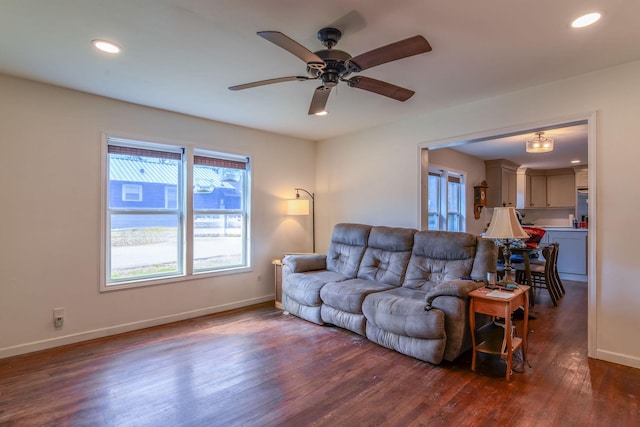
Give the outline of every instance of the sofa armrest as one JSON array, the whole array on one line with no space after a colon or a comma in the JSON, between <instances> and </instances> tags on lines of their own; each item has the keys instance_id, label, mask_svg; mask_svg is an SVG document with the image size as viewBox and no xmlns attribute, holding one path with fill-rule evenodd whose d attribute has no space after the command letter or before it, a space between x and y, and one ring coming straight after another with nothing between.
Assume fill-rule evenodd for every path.
<instances>
[{"instance_id":1,"label":"sofa armrest","mask_svg":"<svg viewBox=\"0 0 640 427\"><path fill-rule=\"evenodd\" d=\"M309 271L324 270L326 269L326 255L314 254L309 254L305 255L286 255L283 260L283 264L289 268L292 273L297 273Z\"/></svg>"},{"instance_id":2,"label":"sofa armrest","mask_svg":"<svg viewBox=\"0 0 640 427\"><path fill-rule=\"evenodd\" d=\"M431 310L431 304L435 298L442 296L452 296L466 299L469 293L470 292L481 287L485 284L483 281L466 280L461 279L459 280L454 280L441 283L426 292L426 305L425 310Z\"/></svg>"}]
</instances>

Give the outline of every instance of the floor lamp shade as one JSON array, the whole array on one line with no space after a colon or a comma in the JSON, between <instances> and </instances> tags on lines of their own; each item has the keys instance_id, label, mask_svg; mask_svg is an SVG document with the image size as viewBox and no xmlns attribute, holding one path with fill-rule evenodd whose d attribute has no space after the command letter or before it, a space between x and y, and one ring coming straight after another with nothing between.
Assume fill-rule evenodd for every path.
<instances>
[{"instance_id":1,"label":"floor lamp shade","mask_svg":"<svg viewBox=\"0 0 640 427\"><path fill-rule=\"evenodd\" d=\"M312 193L302 188L295 188L296 194L296 198L294 199L287 200L287 215L312 215L312 250L315 254L315 195ZM300 190L309 196L309 199L303 198L300 197Z\"/></svg>"},{"instance_id":2,"label":"floor lamp shade","mask_svg":"<svg viewBox=\"0 0 640 427\"><path fill-rule=\"evenodd\" d=\"M292 199L287 201L287 215L310 215L310 204L308 199Z\"/></svg>"}]
</instances>

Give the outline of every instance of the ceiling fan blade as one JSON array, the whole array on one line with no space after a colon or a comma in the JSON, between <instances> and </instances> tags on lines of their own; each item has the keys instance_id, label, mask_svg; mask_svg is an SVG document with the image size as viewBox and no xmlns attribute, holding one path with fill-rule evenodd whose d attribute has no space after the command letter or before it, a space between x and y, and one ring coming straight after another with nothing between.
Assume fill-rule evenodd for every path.
<instances>
[{"instance_id":1,"label":"ceiling fan blade","mask_svg":"<svg viewBox=\"0 0 640 427\"><path fill-rule=\"evenodd\" d=\"M407 100L413 96L415 92L386 82L371 78L362 76L356 76L348 80L348 86L372 92L403 102Z\"/></svg>"},{"instance_id":2,"label":"ceiling fan blade","mask_svg":"<svg viewBox=\"0 0 640 427\"><path fill-rule=\"evenodd\" d=\"M353 72L358 72L386 63L404 58L431 51L432 49L429 43L423 36L417 35L370 51L356 56L349 60L347 66Z\"/></svg>"},{"instance_id":3,"label":"ceiling fan blade","mask_svg":"<svg viewBox=\"0 0 640 427\"><path fill-rule=\"evenodd\" d=\"M303 76L291 76L287 77L276 78L258 81L229 87L230 90L241 90L255 87L277 83L292 81L296 80L301 81L310 80L311 78Z\"/></svg>"},{"instance_id":4,"label":"ceiling fan blade","mask_svg":"<svg viewBox=\"0 0 640 427\"><path fill-rule=\"evenodd\" d=\"M277 31L261 31L256 34L269 41L286 50L299 58L309 65L310 64L315 64L315 68L324 67L325 62L317 55L284 34Z\"/></svg>"},{"instance_id":5,"label":"ceiling fan blade","mask_svg":"<svg viewBox=\"0 0 640 427\"><path fill-rule=\"evenodd\" d=\"M324 111L331 91L331 87L321 86L315 89L308 114L313 115Z\"/></svg>"}]
</instances>

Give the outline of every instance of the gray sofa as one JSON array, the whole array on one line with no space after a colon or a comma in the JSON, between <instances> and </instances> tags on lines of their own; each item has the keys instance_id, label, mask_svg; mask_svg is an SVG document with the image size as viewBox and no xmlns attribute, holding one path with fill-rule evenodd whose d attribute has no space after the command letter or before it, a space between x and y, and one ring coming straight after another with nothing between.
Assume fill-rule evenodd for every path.
<instances>
[{"instance_id":1,"label":"gray sofa","mask_svg":"<svg viewBox=\"0 0 640 427\"><path fill-rule=\"evenodd\" d=\"M468 292L481 286L487 271L495 271L497 252L493 241L470 234L438 231L418 231L414 229L353 224L337 224L334 228L327 255L288 255L284 257L282 283L284 311L318 324L332 324L365 336L378 344L424 361L437 364L444 360L452 361L471 346L468 316Z\"/></svg>"}]
</instances>

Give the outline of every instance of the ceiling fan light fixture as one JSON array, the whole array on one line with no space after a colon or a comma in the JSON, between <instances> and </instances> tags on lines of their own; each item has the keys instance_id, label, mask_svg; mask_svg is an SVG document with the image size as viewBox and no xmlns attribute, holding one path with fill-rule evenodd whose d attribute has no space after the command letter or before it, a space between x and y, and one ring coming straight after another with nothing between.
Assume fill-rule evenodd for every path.
<instances>
[{"instance_id":1,"label":"ceiling fan light fixture","mask_svg":"<svg viewBox=\"0 0 640 427\"><path fill-rule=\"evenodd\" d=\"M531 139L526 141L526 153L544 153L553 151L554 147L554 139L550 138L544 136L544 132L536 132L534 137Z\"/></svg>"},{"instance_id":2,"label":"ceiling fan light fixture","mask_svg":"<svg viewBox=\"0 0 640 427\"><path fill-rule=\"evenodd\" d=\"M589 13L581 16L575 19L571 24L572 28L583 28L592 25L600 19L602 15L597 12L592 12L594 13Z\"/></svg>"},{"instance_id":3,"label":"ceiling fan light fixture","mask_svg":"<svg viewBox=\"0 0 640 427\"><path fill-rule=\"evenodd\" d=\"M374 49L353 57L348 53L334 48L342 36L341 31L331 26L320 30L317 34L318 38L326 48L313 52L279 31L259 31L257 35L294 55L306 63L307 76L292 76L258 81L229 87L229 90L239 90L276 83L291 81L320 80L323 85L315 89L308 112L309 115L327 114L325 109L331 90L341 82L346 82L348 86L380 95L402 102L407 100L414 95L414 91L386 82L363 76L348 78L352 73L360 72L384 64L431 51L431 46L423 36L418 35Z\"/></svg>"},{"instance_id":4,"label":"ceiling fan light fixture","mask_svg":"<svg viewBox=\"0 0 640 427\"><path fill-rule=\"evenodd\" d=\"M121 50L120 46L112 42L104 40L96 39L91 42L94 47L99 50L106 53L115 54L120 52Z\"/></svg>"}]
</instances>

